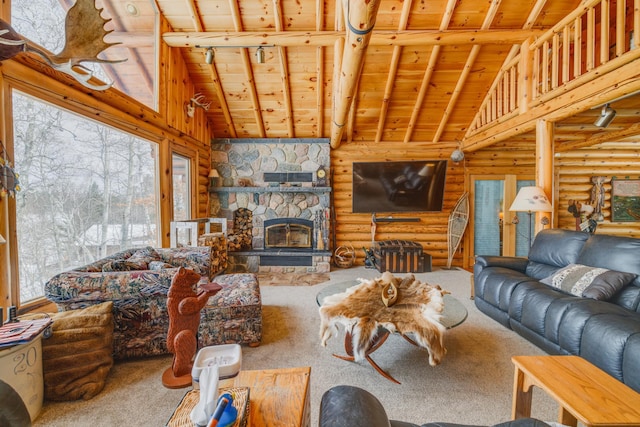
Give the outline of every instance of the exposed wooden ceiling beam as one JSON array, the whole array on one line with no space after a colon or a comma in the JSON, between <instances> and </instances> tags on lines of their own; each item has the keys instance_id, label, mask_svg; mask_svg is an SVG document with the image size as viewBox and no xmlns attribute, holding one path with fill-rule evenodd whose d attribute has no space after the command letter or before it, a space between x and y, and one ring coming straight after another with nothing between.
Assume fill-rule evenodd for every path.
<instances>
[{"instance_id":1,"label":"exposed wooden ceiling beam","mask_svg":"<svg viewBox=\"0 0 640 427\"><path fill-rule=\"evenodd\" d=\"M381 142L382 137L390 100L398 69L403 46L395 46L393 50L392 57L382 102L375 139L375 142ZM402 12L398 26L399 31L405 30L406 28L412 5L412 0L404 0Z\"/></svg>"},{"instance_id":2,"label":"exposed wooden ceiling beam","mask_svg":"<svg viewBox=\"0 0 640 427\"><path fill-rule=\"evenodd\" d=\"M441 45L435 45L431 53L429 60L422 79L417 98L408 123L403 142L407 143L411 139L413 132L416 123L424 101L439 55L441 49ZM449 0L444 11L439 28L441 31L446 30L452 18L457 0Z\"/></svg>"},{"instance_id":3,"label":"exposed wooden ceiling beam","mask_svg":"<svg viewBox=\"0 0 640 427\"><path fill-rule=\"evenodd\" d=\"M291 86L289 80L289 75L287 53L285 48L281 46L277 47L280 64L281 78L283 88L283 92L285 116L287 127L288 137L291 138L295 137L294 132L292 107L291 102ZM283 31L282 16L282 8L280 0L273 0L274 18L276 27L276 31Z\"/></svg>"},{"instance_id":4,"label":"exposed wooden ceiling beam","mask_svg":"<svg viewBox=\"0 0 640 427\"><path fill-rule=\"evenodd\" d=\"M365 55L375 22L380 0L344 1L345 21L347 25L345 42L341 64L339 79L333 98L334 105L332 117L330 140L331 147L335 149L339 147L349 111L362 69Z\"/></svg>"},{"instance_id":5,"label":"exposed wooden ceiling beam","mask_svg":"<svg viewBox=\"0 0 640 427\"><path fill-rule=\"evenodd\" d=\"M438 127L431 142L438 143L445 127L449 120L450 115L453 111L460 95L465 85L472 68L480 51L481 45L474 45L472 48L454 89L450 96L448 104L444 111ZM488 11L483 21L481 28L483 30L488 29L497 13L499 5L500 5L502 0L492 0Z\"/></svg>"},{"instance_id":6,"label":"exposed wooden ceiling beam","mask_svg":"<svg viewBox=\"0 0 640 427\"><path fill-rule=\"evenodd\" d=\"M234 47L267 45L282 46L332 46L338 37L344 37L344 33L337 31L299 31L265 32L239 31L237 32L167 32L162 35L164 41L171 47L186 47L207 46ZM376 31L370 35L369 44L377 46L421 46L475 44L479 45L488 44L516 44L521 43L529 37L535 37L543 34L543 30L405 30L403 31Z\"/></svg>"},{"instance_id":7,"label":"exposed wooden ceiling beam","mask_svg":"<svg viewBox=\"0 0 640 427\"><path fill-rule=\"evenodd\" d=\"M249 56L248 49L244 48L239 50L240 51L246 77L246 81L250 95L259 137L264 138L266 137L266 133L257 91L251 63ZM238 0L229 0L230 8L234 26L237 32L241 32L243 28L241 18L241 14L239 9Z\"/></svg>"}]
</instances>

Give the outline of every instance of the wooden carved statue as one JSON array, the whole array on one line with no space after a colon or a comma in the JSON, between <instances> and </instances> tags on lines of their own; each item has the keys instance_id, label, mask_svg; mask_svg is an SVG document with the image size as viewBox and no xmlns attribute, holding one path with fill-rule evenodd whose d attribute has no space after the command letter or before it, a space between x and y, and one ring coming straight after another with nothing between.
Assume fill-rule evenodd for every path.
<instances>
[{"instance_id":1,"label":"wooden carved statue","mask_svg":"<svg viewBox=\"0 0 640 427\"><path fill-rule=\"evenodd\" d=\"M197 350L197 335L200 319L200 311L206 305L209 298L222 288L216 284L209 284L197 293L193 290L195 284L202 278L192 270L180 267L173 278L167 296L167 308L169 316L169 327L167 335L167 348L173 355L172 366L163 373L162 380L164 386L168 388L181 388L191 385L191 372L193 364L193 359Z\"/></svg>"},{"instance_id":2,"label":"wooden carved statue","mask_svg":"<svg viewBox=\"0 0 640 427\"><path fill-rule=\"evenodd\" d=\"M107 60L99 59L98 55L107 48L118 43L108 43L104 41L104 37L111 32L104 29L104 25L110 21L101 17L101 10L95 9L95 0L78 0L68 12L65 19L65 45L62 51L56 54L51 54L47 50L29 42L20 35L6 21L0 20L0 61L12 58L22 52L32 52L45 59L52 68L72 76L85 87L95 90L106 90L113 84L96 85L89 82L92 76L92 71L82 65L83 62L116 63L126 60Z\"/></svg>"}]
</instances>

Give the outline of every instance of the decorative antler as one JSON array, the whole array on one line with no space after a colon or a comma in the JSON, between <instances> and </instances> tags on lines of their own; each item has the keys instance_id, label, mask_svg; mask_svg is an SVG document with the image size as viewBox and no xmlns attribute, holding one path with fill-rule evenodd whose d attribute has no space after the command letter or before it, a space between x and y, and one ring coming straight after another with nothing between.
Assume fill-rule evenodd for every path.
<instances>
[{"instance_id":1,"label":"decorative antler","mask_svg":"<svg viewBox=\"0 0 640 427\"><path fill-rule=\"evenodd\" d=\"M196 93L193 98L190 99L191 104L195 107L199 107L204 109L207 112L211 104L211 102L206 103L202 101L206 100L205 99L205 95L198 93Z\"/></svg>"},{"instance_id":2,"label":"decorative antler","mask_svg":"<svg viewBox=\"0 0 640 427\"><path fill-rule=\"evenodd\" d=\"M122 62L126 60L104 60L96 57L110 46L120 43L106 43L103 38L111 32L104 29L105 24L111 21L101 17L102 9L95 8L95 0L77 0L73 7L68 11L65 21L65 46L60 53L53 55L42 48L27 43L9 24L0 20L0 60L8 59L22 52L32 52L44 58L54 69L70 75L85 87L95 90L107 90L113 83L95 85L89 82L93 75L91 70L82 65L83 62L114 63Z\"/></svg>"},{"instance_id":3,"label":"decorative antler","mask_svg":"<svg viewBox=\"0 0 640 427\"><path fill-rule=\"evenodd\" d=\"M206 100L205 99L205 95L197 93L189 100L189 102L185 104L186 113L188 117L194 117L195 113L195 107L199 107L208 112L211 102L206 103L202 101Z\"/></svg>"}]
</instances>

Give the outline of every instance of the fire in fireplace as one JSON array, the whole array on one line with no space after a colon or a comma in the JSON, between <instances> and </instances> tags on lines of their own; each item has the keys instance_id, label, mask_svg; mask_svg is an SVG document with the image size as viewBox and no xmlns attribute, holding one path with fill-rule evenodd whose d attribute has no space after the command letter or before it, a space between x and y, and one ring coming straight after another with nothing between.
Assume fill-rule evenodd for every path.
<instances>
[{"instance_id":1,"label":"fire in fireplace","mask_svg":"<svg viewBox=\"0 0 640 427\"><path fill-rule=\"evenodd\" d=\"M278 218L264 221L265 249L282 249L286 248L295 249L313 249L313 221L297 218Z\"/></svg>"}]
</instances>

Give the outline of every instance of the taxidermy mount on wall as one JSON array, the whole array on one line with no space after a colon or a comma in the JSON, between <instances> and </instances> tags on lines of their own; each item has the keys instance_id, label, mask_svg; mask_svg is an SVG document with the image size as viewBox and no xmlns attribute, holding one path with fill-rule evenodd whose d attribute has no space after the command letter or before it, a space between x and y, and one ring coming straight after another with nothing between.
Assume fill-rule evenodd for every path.
<instances>
[{"instance_id":1,"label":"taxidermy mount on wall","mask_svg":"<svg viewBox=\"0 0 640 427\"><path fill-rule=\"evenodd\" d=\"M126 60L104 60L96 57L109 47L120 43L108 43L104 41L104 37L111 32L104 29L104 25L110 21L101 17L102 9L96 9L94 0L78 0L68 11L65 20L65 45L61 53L53 54L25 39L19 34L7 23L0 19L0 61L12 58L22 52L32 52L45 59L52 68L72 76L85 87L95 90L107 90L112 84L97 85L89 82L92 76L92 71L82 65L83 62L114 63L122 62Z\"/></svg>"}]
</instances>

